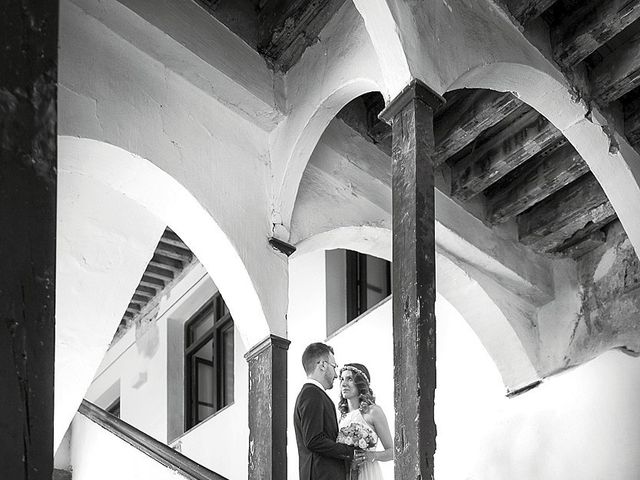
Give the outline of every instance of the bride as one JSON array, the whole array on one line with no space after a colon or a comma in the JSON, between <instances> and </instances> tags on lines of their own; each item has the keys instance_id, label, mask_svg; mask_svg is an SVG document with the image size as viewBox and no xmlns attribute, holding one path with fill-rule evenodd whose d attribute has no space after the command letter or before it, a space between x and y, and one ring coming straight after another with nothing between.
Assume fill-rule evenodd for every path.
<instances>
[{"instance_id":1,"label":"bride","mask_svg":"<svg viewBox=\"0 0 640 480\"><path fill-rule=\"evenodd\" d=\"M340 371L340 399L337 407L341 414L339 425L341 432L347 432L355 424L362 426L364 431L372 430L374 434L369 437L371 441L364 453L364 462L359 466L357 480L383 480L381 469L378 463L393 460L393 442L386 417L381 407L375 404L375 398L370 387L370 375L368 370L364 365L357 363L348 363ZM378 438L381 442L384 450L376 451L376 445ZM352 442L351 438L345 442Z\"/></svg>"}]
</instances>

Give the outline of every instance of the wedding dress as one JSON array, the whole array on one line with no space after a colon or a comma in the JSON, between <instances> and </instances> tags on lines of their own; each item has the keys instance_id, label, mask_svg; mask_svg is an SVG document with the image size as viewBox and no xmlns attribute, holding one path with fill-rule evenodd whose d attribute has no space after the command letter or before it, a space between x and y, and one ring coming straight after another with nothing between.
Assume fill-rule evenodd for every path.
<instances>
[{"instance_id":1,"label":"wedding dress","mask_svg":"<svg viewBox=\"0 0 640 480\"><path fill-rule=\"evenodd\" d=\"M357 478L359 480L384 480L378 460L373 462L365 462L360 466ZM377 434L372 426L367 423L359 409L349 412L340 419L339 428L347 427L353 423L357 423L370 430ZM372 451L376 450L377 445L366 449Z\"/></svg>"}]
</instances>

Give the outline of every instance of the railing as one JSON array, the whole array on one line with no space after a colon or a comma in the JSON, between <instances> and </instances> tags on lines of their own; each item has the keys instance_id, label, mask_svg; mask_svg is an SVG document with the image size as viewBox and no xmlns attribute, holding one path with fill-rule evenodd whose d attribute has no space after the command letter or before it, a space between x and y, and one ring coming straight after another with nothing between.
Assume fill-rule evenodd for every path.
<instances>
[{"instance_id":1,"label":"railing","mask_svg":"<svg viewBox=\"0 0 640 480\"><path fill-rule=\"evenodd\" d=\"M164 466L175 471L190 480L229 480L224 477L210 470L171 448L120 419L110 414L87 400L83 400L78 412L84 416Z\"/></svg>"}]
</instances>

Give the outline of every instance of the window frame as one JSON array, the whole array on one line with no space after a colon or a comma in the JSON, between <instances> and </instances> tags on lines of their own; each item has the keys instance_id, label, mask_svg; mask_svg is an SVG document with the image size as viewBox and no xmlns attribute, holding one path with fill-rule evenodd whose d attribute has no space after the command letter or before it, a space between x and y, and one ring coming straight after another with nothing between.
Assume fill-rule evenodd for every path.
<instances>
[{"instance_id":1,"label":"window frame","mask_svg":"<svg viewBox=\"0 0 640 480\"><path fill-rule=\"evenodd\" d=\"M221 344L227 330L232 330L232 350L235 343L233 336L234 323L230 313L221 295L217 292L193 315L184 324L184 385L185 399L184 430L187 431L214 415L227 406L233 404L233 386L231 390L231 398L225 403L227 393L224 381L230 374L233 382L235 360L231 351L232 364L231 371L227 373L224 361L224 349ZM198 408L202 403L198 401L198 394L199 380L197 368L198 363L209 363L205 360L194 355L208 342L212 342L213 354L211 364L213 374L212 385L213 413L203 418L198 417ZM210 314L213 314L213 325L197 337L194 336L195 326Z\"/></svg>"},{"instance_id":2,"label":"window frame","mask_svg":"<svg viewBox=\"0 0 640 480\"><path fill-rule=\"evenodd\" d=\"M368 299L367 266L367 254L352 250L345 250L346 254L346 324L350 323L374 306L367 307ZM391 293L392 284L391 273L391 262L381 258L379 259L386 262L386 270L385 274L388 287L386 294L383 298L387 298Z\"/></svg>"}]
</instances>

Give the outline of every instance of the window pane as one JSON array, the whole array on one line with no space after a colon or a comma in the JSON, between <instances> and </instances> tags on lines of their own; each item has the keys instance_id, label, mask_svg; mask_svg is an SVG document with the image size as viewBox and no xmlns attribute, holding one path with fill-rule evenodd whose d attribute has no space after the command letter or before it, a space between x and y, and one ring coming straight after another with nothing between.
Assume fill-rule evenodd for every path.
<instances>
[{"instance_id":1,"label":"window pane","mask_svg":"<svg viewBox=\"0 0 640 480\"><path fill-rule=\"evenodd\" d=\"M204 334L213 326L214 320L214 312L213 308L208 308L202 312L200 316L196 319L189 325L188 330L189 345L193 344L194 342L203 337Z\"/></svg>"},{"instance_id":2,"label":"window pane","mask_svg":"<svg viewBox=\"0 0 640 480\"><path fill-rule=\"evenodd\" d=\"M366 298L367 300L365 309L369 309L388 296L390 293L390 288L387 261L379 258L367 255L366 258L366 283L367 293Z\"/></svg>"},{"instance_id":3,"label":"window pane","mask_svg":"<svg viewBox=\"0 0 640 480\"><path fill-rule=\"evenodd\" d=\"M196 421L200 421L207 417L214 412L214 385L215 373L213 367L213 342L212 339L194 353L193 358L195 363L196 379L196 403L198 406Z\"/></svg>"},{"instance_id":4,"label":"window pane","mask_svg":"<svg viewBox=\"0 0 640 480\"><path fill-rule=\"evenodd\" d=\"M213 407L209 405L198 405L198 413L197 411L198 417L196 423L198 423L204 420L210 416L215 412Z\"/></svg>"}]
</instances>

